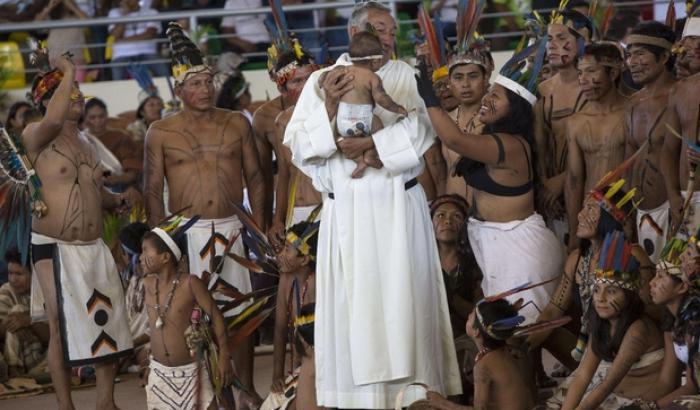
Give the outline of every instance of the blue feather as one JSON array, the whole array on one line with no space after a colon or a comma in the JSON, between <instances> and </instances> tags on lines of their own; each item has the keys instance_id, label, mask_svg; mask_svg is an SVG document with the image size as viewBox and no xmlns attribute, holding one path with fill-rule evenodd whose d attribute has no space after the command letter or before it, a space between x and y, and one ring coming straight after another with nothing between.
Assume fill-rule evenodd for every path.
<instances>
[{"instance_id":1,"label":"blue feather","mask_svg":"<svg viewBox=\"0 0 700 410\"><path fill-rule=\"evenodd\" d=\"M511 78L512 75L519 70L518 66L540 45L540 41L538 41L527 47L515 54L505 63L500 71L501 75Z\"/></svg>"},{"instance_id":2,"label":"blue feather","mask_svg":"<svg viewBox=\"0 0 700 410\"><path fill-rule=\"evenodd\" d=\"M496 321L491 324L492 329L501 330L513 329L522 323L526 319L522 316L518 315L516 316L510 317Z\"/></svg>"},{"instance_id":3,"label":"blue feather","mask_svg":"<svg viewBox=\"0 0 700 410\"><path fill-rule=\"evenodd\" d=\"M622 272L626 270L622 265L622 258L624 253L625 243L624 239L620 232L614 232L615 236L617 240L616 244L615 253L613 261L613 266L614 270Z\"/></svg>"},{"instance_id":4,"label":"blue feather","mask_svg":"<svg viewBox=\"0 0 700 410\"><path fill-rule=\"evenodd\" d=\"M174 232L172 236L173 238L176 242L180 239L184 237L185 233L200 219L200 215L196 215L191 218L183 225L178 227L176 231Z\"/></svg>"},{"instance_id":5,"label":"blue feather","mask_svg":"<svg viewBox=\"0 0 700 410\"><path fill-rule=\"evenodd\" d=\"M603 245L601 248L600 253L598 265L599 270L600 269L605 269L605 261L607 260L609 249L612 240L612 236L611 234L607 234L604 240Z\"/></svg>"},{"instance_id":6,"label":"blue feather","mask_svg":"<svg viewBox=\"0 0 700 410\"><path fill-rule=\"evenodd\" d=\"M540 39L540 44L537 50L535 58L534 64L531 70L531 77L526 88L534 94L537 84L538 77L541 70L544 64L545 59L547 42L546 38Z\"/></svg>"},{"instance_id":7,"label":"blue feather","mask_svg":"<svg viewBox=\"0 0 700 410\"><path fill-rule=\"evenodd\" d=\"M434 22L434 26L439 48L440 56L440 60L441 64L445 65L447 63L445 43L444 32L444 27L439 15L439 13L435 13Z\"/></svg>"}]
</instances>

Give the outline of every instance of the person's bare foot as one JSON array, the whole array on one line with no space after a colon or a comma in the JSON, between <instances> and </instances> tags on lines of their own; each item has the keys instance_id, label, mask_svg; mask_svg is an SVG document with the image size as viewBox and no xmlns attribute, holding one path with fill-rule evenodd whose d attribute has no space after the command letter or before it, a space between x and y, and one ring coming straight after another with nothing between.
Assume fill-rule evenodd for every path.
<instances>
[{"instance_id":1,"label":"person's bare foot","mask_svg":"<svg viewBox=\"0 0 700 410\"><path fill-rule=\"evenodd\" d=\"M379 157L377 150L374 148L366 151L363 155L363 162L367 164L368 166L373 168L380 169L383 167L383 164Z\"/></svg>"},{"instance_id":2,"label":"person's bare foot","mask_svg":"<svg viewBox=\"0 0 700 410\"><path fill-rule=\"evenodd\" d=\"M357 179L362 178L363 174L364 176L364 172L368 167L368 165L364 162L360 162L362 163L358 163L357 167L355 169L352 173L351 176L353 179Z\"/></svg>"}]
</instances>

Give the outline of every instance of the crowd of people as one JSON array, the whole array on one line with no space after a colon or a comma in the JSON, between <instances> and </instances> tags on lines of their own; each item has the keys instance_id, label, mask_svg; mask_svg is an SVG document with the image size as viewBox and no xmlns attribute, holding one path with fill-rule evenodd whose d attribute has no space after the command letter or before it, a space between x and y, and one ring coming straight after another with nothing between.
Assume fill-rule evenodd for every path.
<instances>
[{"instance_id":1,"label":"crowd of people","mask_svg":"<svg viewBox=\"0 0 700 410\"><path fill-rule=\"evenodd\" d=\"M525 37L506 64L496 67L488 45L476 32L484 4L459 0L453 29L457 44L447 47L428 6L419 7L418 20L423 36L416 45L416 67L395 58L397 24L386 6L370 1L358 3L347 17L348 50L327 66L310 51L315 41L292 33L303 22L274 2L265 38L240 42L241 51L267 50L269 76L280 95L261 104L252 104L248 84L238 68L218 73L187 28L175 21L167 25L175 101L163 101L143 66L126 70L142 87L136 112L111 118L104 100L85 98L79 89L80 62L60 48L36 51L37 74L29 100L16 103L8 112L0 153L2 168L0 215L9 281L0 288L0 380L23 376L53 383L60 409L72 409L71 368L95 373L98 409L116 409L113 396L116 371L140 372L149 409L235 408L244 409L419 409L700 409L699 366L700 360L700 197L693 177L700 158L700 20L691 6L684 20L643 21L611 8L597 21L596 8L566 1L546 18L534 14ZM254 381L254 345L273 344L273 370L269 396L259 397ZM161 27L111 27L130 44L155 36ZM114 54L131 62L153 53L144 49L133 55ZM545 350L557 361L554 374L542 360ZM80 14L72 0L63 0L64 13ZM243 21L262 30L262 21ZM122 1L125 10L139 2Z\"/></svg>"}]
</instances>

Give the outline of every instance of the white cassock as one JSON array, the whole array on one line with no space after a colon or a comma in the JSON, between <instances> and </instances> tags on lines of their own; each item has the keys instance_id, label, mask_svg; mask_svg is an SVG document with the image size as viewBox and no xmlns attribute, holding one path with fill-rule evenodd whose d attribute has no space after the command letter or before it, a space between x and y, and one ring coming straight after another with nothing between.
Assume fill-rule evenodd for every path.
<instances>
[{"instance_id":1,"label":"white cassock","mask_svg":"<svg viewBox=\"0 0 700 410\"><path fill-rule=\"evenodd\" d=\"M413 69L402 61L390 61L377 72L390 96L410 112L407 118L395 124L397 115L378 107L374 110L386 127L372 136L384 167L379 170L369 167L361 179L352 179L351 174L356 164L337 151L332 129L324 104L324 93L317 84L320 74L329 68L312 73L304 88L286 130L284 142L291 150L293 163L313 180L313 185L324 196L316 268L317 280L315 340L317 403L325 407L382 409L393 408L393 399L407 383L421 382L444 394L460 394L461 386L438 253L425 195L419 184L406 190L405 183L420 175L424 167L422 155L434 142L434 133L416 86ZM335 65L349 65L348 54L343 54ZM416 394L406 394L404 406L416 399Z\"/></svg>"}]
</instances>

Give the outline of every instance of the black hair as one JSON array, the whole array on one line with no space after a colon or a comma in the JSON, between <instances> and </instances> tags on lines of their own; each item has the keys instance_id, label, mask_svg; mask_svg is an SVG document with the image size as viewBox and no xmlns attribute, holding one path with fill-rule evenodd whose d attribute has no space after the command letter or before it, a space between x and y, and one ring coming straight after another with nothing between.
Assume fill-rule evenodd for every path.
<instances>
[{"instance_id":1,"label":"black hair","mask_svg":"<svg viewBox=\"0 0 700 410\"><path fill-rule=\"evenodd\" d=\"M579 7L589 7L589 3L587 1L583 0L572 0L567 3L567 4L565 8L567 10L572 10Z\"/></svg>"},{"instance_id":2,"label":"black hair","mask_svg":"<svg viewBox=\"0 0 700 410\"><path fill-rule=\"evenodd\" d=\"M646 21L639 24L633 28L630 34L644 35L665 40L672 44L675 42L676 36L672 29L664 24L657 21ZM646 44L633 44L633 46L639 46L651 52L655 57L658 62L662 55L665 51L669 54L669 58L665 66L668 71L672 73L675 63L675 56L670 50L657 46Z\"/></svg>"},{"instance_id":3,"label":"black hair","mask_svg":"<svg viewBox=\"0 0 700 410\"><path fill-rule=\"evenodd\" d=\"M495 123L485 126L485 134L490 133L503 133L516 135L520 135L527 141L531 148L534 146L534 136L533 123L534 113L532 105L526 100L509 89L504 87L509 104L509 112L505 116ZM533 158L532 163L536 163Z\"/></svg>"},{"instance_id":4,"label":"black hair","mask_svg":"<svg viewBox=\"0 0 700 410\"><path fill-rule=\"evenodd\" d=\"M12 247L6 251L4 256L6 264L15 263L26 268L30 268L29 267L28 263L23 263L23 258L19 251L16 247Z\"/></svg>"},{"instance_id":5,"label":"black hair","mask_svg":"<svg viewBox=\"0 0 700 410\"><path fill-rule=\"evenodd\" d=\"M506 340L512 336L512 329L501 330L493 329L491 331L498 339L491 336L486 332L485 327L498 321L515 316L519 313L514 306L504 299L500 299L490 302L481 302L475 307L481 315L484 322L483 325L475 316L474 324L474 328L480 330L483 338L483 344L486 349L496 349L505 346Z\"/></svg>"},{"instance_id":6,"label":"black hair","mask_svg":"<svg viewBox=\"0 0 700 410\"><path fill-rule=\"evenodd\" d=\"M601 207L600 208L600 215L598 223L596 227L595 236L598 239L602 242L606 235L614 231L624 231L623 224L613 217L608 211ZM591 242L587 239L580 239L579 254L581 258L590 250ZM626 191L620 189L610 198L610 202L616 203L626 195ZM622 207L622 211L626 214L630 214L633 209L633 204L631 200ZM603 194L607 193L610 187L604 187ZM569 234L575 235L575 232Z\"/></svg>"},{"instance_id":7,"label":"black hair","mask_svg":"<svg viewBox=\"0 0 700 410\"><path fill-rule=\"evenodd\" d=\"M535 149L534 132L533 124L534 122L534 112L533 107L529 102L506 87L504 87L509 104L509 113L495 123L484 126L484 134L495 133L503 133L516 135L520 135L528 144L530 148L530 164L537 164L537 154ZM534 169L531 172L533 179L533 184L537 185L538 176Z\"/></svg>"},{"instance_id":8,"label":"black hair","mask_svg":"<svg viewBox=\"0 0 700 410\"><path fill-rule=\"evenodd\" d=\"M299 65L303 66L304 65L313 64L314 62L312 57L309 53L304 50L301 58L297 58L296 53L292 51L280 55L274 67L274 72L276 72L294 61L298 61Z\"/></svg>"},{"instance_id":9,"label":"black hair","mask_svg":"<svg viewBox=\"0 0 700 410\"><path fill-rule=\"evenodd\" d=\"M165 242L155 233L149 230L143 237L142 241L149 240L154 246L158 254L169 253L171 262L176 266L179 262L175 255ZM182 251L182 246L178 245Z\"/></svg>"},{"instance_id":10,"label":"black hair","mask_svg":"<svg viewBox=\"0 0 700 410\"><path fill-rule=\"evenodd\" d=\"M605 361L612 362L617 354L623 339L629 327L637 320L641 319L644 312L644 303L637 292L632 290L622 289L625 295L625 304L621 308L614 333L609 321L599 317L594 307L590 307L588 312L589 322L588 326L592 348L594 353L600 358Z\"/></svg>"},{"instance_id":11,"label":"black hair","mask_svg":"<svg viewBox=\"0 0 700 410\"><path fill-rule=\"evenodd\" d=\"M151 230L146 224L139 222L134 222L121 229L118 236L121 244L134 253L139 254L141 253L143 237Z\"/></svg>"},{"instance_id":12,"label":"black hair","mask_svg":"<svg viewBox=\"0 0 700 410\"><path fill-rule=\"evenodd\" d=\"M623 62L620 50L615 45L608 43L591 43L587 45L586 44L583 55L576 57L576 66L582 58L586 56L592 56L597 63L608 61L613 61L619 63L618 77L613 81L617 87L622 77L622 66ZM604 66L606 73L610 74L613 67Z\"/></svg>"},{"instance_id":13,"label":"black hair","mask_svg":"<svg viewBox=\"0 0 700 410\"><path fill-rule=\"evenodd\" d=\"M315 260L317 254L318 236L318 229L314 234L310 236L306 243L308 244L309 248L309 255L314 257L310 260L309 265L313 271L316 267ZM306 221L302 221L290 227L289 230L300 238L301 238L307 229L310 225L312 224ZM298 255L303 256L300 251Z\"/></svg>"},{"instance_id":14,"label":"black hair","mask_svg":"<svg viewBox=\"0 0 700 410\"><path fill-rule=\"evenodd\" d=\"M314 321L297 327L295 328L294 337L294 342L297 352L302 356L306 356L305 349L302 340L309 345L313 347L314 345ZM298 316L305 316L314 314L315 310L315 303L310 303L301 307L300 311L298 312Z\"/></svg>"},{"instance_id":15,"label":"black hair","mask_svg":"<svg viewBox=\"0 0 700 410\"><path fill-rule=\"evenodd\" d=\"M107 112L107 107L104 101L100 99L95 97L88 100L85 104L84 108L84 112L87 113L91 108L98 107L102 109L106 112Z\"/></svg>"},{"instance_id":16,"label":"black hair","mask_svg":"<svg viewBox=\"0 0 700 410\"><path fill-rule=\"evenodd\" d=\"M366 57L376 55L382 55L383 51L381 43L378 37L373 33L366 31L355 33L352 37L349 44L348 51L349 55L354 58L361 57Z\"/></svg>"},{"instance_id":17,"label":"black hair","mask_svg":"<svg viewBox=\"0 0 700 410\"><path fill-rule=\"evenodd\" d=\"M138 107L136 113L136 118L139 119L144 119L144 113L143 113L146 103L153 98L157 98L160 99L162 98L158 95L150 95L142 101L141 102Z\"/></svg>"},{"instance_id":18,"label":"black hair","mask_svg":"<svg viewBox=\"0 0 700 410\"><path fill-rule=\"evenodd\" d=\"M574 35L577 39L582 36L575 30L586 28L589 34L589 39L593 37L594 31L593 24L589 18L583 14L573 9L568 8L560 13L564 20L565 21L570 21L574 24L574 28L567 27L570 33Z\"/></svg>"},{"instance_id":19,"label":"black hair","mask_svg":"<svg viewBox=\"0 0 700 410\"><path fill-rule=\"evenodd\" d=\"M637 9L623 9L616 11L610 22L609 27L605 33L602 33L604 40L613 41L622 41L629 30L639 24L640 20L640 13Z\"/></svg>"},{"instance_id":20,"label":"black hair","mask_svg":"<svg viewBox=\"0 0 700 410\"><path fill-rule=\"evenodd\" d=\"M5 123L6 126L9 126L11 120L14 120L17 114L20 109L25 107L31 110L33 107L31 104L25 101L20 101L16 102L9 108L7 116Z\"/></svg>"},{"instance_id":21,"label":"black hair","mask_svg":"<svg viewBox=\"0 0 700 410\"><path fill-rule=\"evenodd\" d=\"M236 90L240 91L240 87L242 86L246 87L245 82L245 78L241 75L235 75L235 74L228 77L221 86L216 102L216 107L219 108L235 111L239 111L241 108L239 102L239 100L243 93L237 97L235 96Z\"/></svg>"},{"instance_id":22,"label":"black hair","mask_svg":"<svg viewBox=\"0 0 700 410\"><path fill-rule=\"evenodd\" d=\"M460 66L465 65L472 65L470 64L476 65L479 69L482 75L482 76L486 77L487 76L487 72L485 68L482 65L474 63L471 63L467 64L456 64L450 67L449 68L448 73L448 77L452 77L451 76L454 70L455 69ZM490 62L493 64L493 61Z\"/></svg>"},{"instance_id":23,"label":"black hair","mask_svg":"<svg viewBox=\"0 0 700 410\"><path fill-rule=\"evenodd\" d=\"M684 306L687 299L690 295L690 292L686 292L682 297L680 305L679 310L676 314L675 318L669 314L670 318L673 319L672 324L673 339L675 343L681 345L685 345L685 335L687 334L689 325L686 315L680 311L680 307ZM675 285L682 283L682 280L678 277L674 275L669 275L673 280Z\"/></svg>"}]
</instances>

